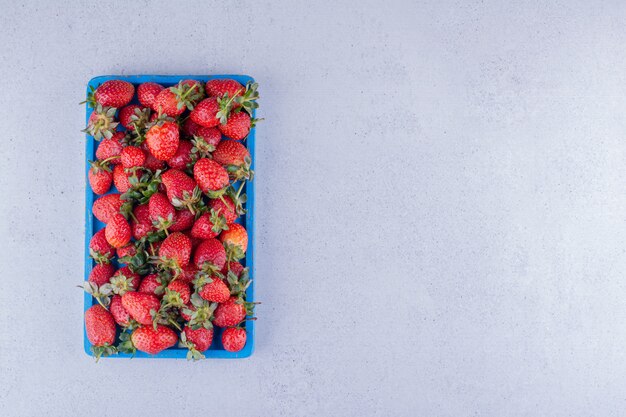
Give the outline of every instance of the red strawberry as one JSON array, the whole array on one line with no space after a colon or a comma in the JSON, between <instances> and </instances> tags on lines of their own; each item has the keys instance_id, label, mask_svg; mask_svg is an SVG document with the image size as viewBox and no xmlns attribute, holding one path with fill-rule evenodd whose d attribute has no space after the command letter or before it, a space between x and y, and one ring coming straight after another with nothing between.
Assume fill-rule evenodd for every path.
<instances>
[{"instance_id":1,"label":"red strawberry","mask_svg":"<svg viewBox=\"0 0 626 417\"><path fill-rule=\"evenodd\" d=\"M202 239L207 239L216 237L221 231L228 228L225 218L214 211L202 214L195 222L191 230L191 236Z\"/></svg>"},{"instance_id":2,"label":"red strawberry","mask_svg":"<svg viewBox=\"0 0 626 417\"><path fill-rule=\"evenodd\" d=\"M247 337L246 332L243 328L236 327L232 327L224 330L222 334L222 344L225 350L232 352L237 352L242 350L245 346Z\"/></svg>"},{"instance_id":3,"label":"red strawberry","mask_svg":"<svg viewBox=\"0 0 626 417\"><path fill-rule=\"evenodd\" d=\"M187 283L191 283L195 277L195 276L198 271L197 267L193 264L190 264L183 268L182 269L181 273L178 277L177 280Z\"/></svg>"},{"instance_id":4,"label":"red strawberry","mask_svg":"<svg viewBox=\"0 0 626 417\"><path fill-rule=\"evenodd\" d=\"M133 176L133 173L125 171L125 168L121 165L115 165L113 172L113 181L117 190L121 193L125 193L131 188L131 184L129 178Z\"/></svg>"},{"instance_id":5,"label":"red strawberry","mask_svg":"<svg viewBox=\"0 0 626 417\"><path fill-rule=\"evenodd\" d=\"M160 301L155 295L139 292L126 292L122 297L122 304L131 317L141 324L148 325L152 325L153 320L150 312L151 310L158 311L160 307Z\"/></svg>"},{"instance_id":6,"label":"red strawberry","mask_svg":"<svg viewBox=\"0 0 626 417\"><path fill-rule=\"evenodd\" d=\"M138 147L132 146L127 146L121 151L120 157L121 165L125 168L141 167L145 163L146 157L145 152Z\"/></svg>"},{"instance_id":7,"label":"red strawberry","mask_svg":"<svg viewBox=\"0 0 626 417\"><path fill-rule=\"evenodd\" d=\"M132 100L134 93L134 86L129 82L121 80L107 80L97 88L93 94L95 101L103 106L109 106L117 108L125 106Z\"/></svg>"},{"instance_id":8,"label":"red strawberry","mask_svg":"<svg viewBox=\"0 0 626 417\"><path fill-rule=\"evenodd\" d=\"M123 132L117 132L109 139L104 139L100 142L96 151L96 158L101 161L109 160L109 163L116 164L120 163L119 158L114 157L119 157L123 148L121 142L120 142L125 136Z\"/></svg>"},{"instance_id":9,"label":"red strawberry","mask_svg":"<svg viewBox=\"0 0 626 417\"><path fill-rule=\"evenodd\" d=\"M186 137L192 137L196 134L197 130L200 126L194 122L189 118L187 118L183 124L182 123L181 130L182 134Z\"/></svg>"},{"instance_id":10,"label":"red strawberry","mask_svg":"<svg viewBox=\"0 0 626 417\"><path fill-rule=\"evenodd\" d=\"M229 181L228 172L218 163L210 159L204 158L198 160L194 166L194 177L198 185L203 192L207 193L210 191L216 191L224 189L228 185Z\"/></svg>"},{"instance_id":11,"label":"red strawberry","mask_svg":"<svg viewBox=\"0 0 626 417\"><path fill-rule=\"evenodd\" d=\"M217 114L220 110L220 105L216 97L212 97L203 100L197 104L190 114L190 119L195 123L202 126L207 127L215 127L221 122Z\"/></svg>"},{"instance_id":12,"label":"red strawberry","mask_svg":"<svg viewBox=\"0 0 626 417\"><path fill-rule=\"evenodd\" d=\"M166 230L171 226L174 221L175 215L175 210L174 208L165 194L159 192L152 195L149 200L148 204L149 208L149 216L151 221L161 230Z\"/></svg>"},{"instance_id":13,"label":"red strawberry","mask_svg":"<svg viewBox=\"0 0 626 417\"><path fill-rule=\"evenodd\" d=\"M117 130L118 123L115 118L116 109L112 107L104 107L97 105L94 109L89 118L87 123L87 127L82 131L94 137L94 139L98 141L104 138L112 138Z\"/></svg>"},{"instance_id":14,"label":"red strawberry","mask_svg":"<svg viewBox=\"0 0 626 417\"><path fill-rule=\"evenodd\" d=\"M125 266L118 269L113 275L110 279L111 285L115 294L123 295L127 292L136 291L140 284L141 277L136 273L132 272L128 266Z\"/></svg>"},{"instance_id":15,"label":"red strawberry","mask_svg":"<svg viewBox=\"0 0 626 417\"><path fill-rule=\"evenodd\" d=\"M154 172L158 170L163 170L165 167L165 162L157 159L148 151L147 153L146 151L146 160L144 164L144 167ZM146 148L147 151L147 145L145 148Z\"/></svg>"},{"instance_id":16,"label":"red strawberry","mask_svg":"<svg viewBox=\"0 0 626 417\"><path fill-rule=\"evenodd\" d=\"M159 250L159 258L172 269L179 269L188 265L190 260L192 248L190 238L181 232L175 232L168 236L163 242Z\"/></svg>"},{"instance_id":17,"label":"red strawberry","mask_svg":"<svg viewBox=\"0 0 626 417\"><path fill-rule=\"evenodd\" d=\"M178 340L176 333L170 328L159 324L155 330L152 326L147 326L141 327L133 331L131 338L132 344L139 350L153 355L175 345Z\"/></svg>"},{"instance_id":18,"label":"red strawberry","mask_svg":"<svg viewBox=\"0 0 626 417\"><path fill-rule=\"evenodd\" d=\"M85 326L88 339L93 346L92 350L97 359L102 355L106 355L116 352L111 347L115 340L116 329L114 320L111 314L105 308L98 304L89 308L85 313ZM110 349L101 349L106 347Z\"/></svg>"},{"instance_id":19,"label":"red strawberry","mask_svg":"<svg viewBox=\"0 0 626 417\"><path fill-rule=\"evenodd\" d=\"M154 295L160 299L163 295L164 290L163 285L159 278L158 274L150 274L145 277L142 281L139 287L138 291L142 293L146 293Z\"/></svg>"},{"instance_id":20,"label":"red strawberry","mask_svg":"<svg viewBox=\"0 0 626 417\"><path fill-rule=\"evenodd\" d=\"M139 102L144 106L149 108L154 109L154 103L156 96L165 88L159 84L151 82L147 82L139 85L137 89L137 93Z\"/></svg>"},{"instance_id":21,"label":"red strawberry","mask_svg":"<svg viewBox=\"0 0 626 417\"><path fill-rule=\"evenodd\" d=\"M250 116L246 111L241 111L236 113L231 113L229 118L227 120L226 124L220 124L218 127L224 136L228 137L235 140L242 140L248 135L252 125Z\"/></svg>"},{"instance_id":22,"label":"red strawberry","mask_svg":"<svg viewBox=\"0 0 626 417\"><path fill-rule=\"evenodd\" d=\"M213 160L225 166L231 177L239 180L244 179L252 180L253 172L250 168L251 162L250 154L247 148L239 142L231 140L225 140L220 142L213 154Z\"/></svg>"},{"instance_id":23,"label":"red strawberry","mask_svg":"<svg viewBox=\"0 0 626 417\"><path fill-rule=\"evenodd\" d=\"M162 125L157 124L151 127L146 134L146 144L151 154L157 159L165 161L170 159L175 155L179 145L179 133L178 124L171 122L163 122Z\"/></svg>"},{"instance_id":24,"label":"red strawberry","mask_svg":"<svg viewBox=\"0 0 626 417\"><path fill-rule=\"evenodd\" d=\"M223 94L227 94L230 99L234 96L241 96L245 91L245 87L237 81L230 79L214 79L206 82L206 91L208 96L217 97L221 97L225 95Z\"/></svg>"},{"instance_id":25,"label":"red strawberry","mask_svg":"<svg viewBox=\"0 0 626 417\"><path fill-rule=\"evenodd\" d=\"M133 211L134 217L132 220L132 229L133 237L137 240L141 239L149 233L153 229L153 225L149 215L149 208L147 203L142 205L137 205Z\"/></svg>"},{"instance_id":26,"label":"red strawberry","mask_svg":"<svg viewBox=\"0 0 626 417\"><path fill-rule=\"evenodd\" d=\"M124 327L129 326L130 322L130 316L122 304L122 297L119 295L113 295L109 308L110 313L117 324Z\"/></svg>"},{"instance_id":27,"label":"red strawberry","mask_svg":"<svg viewBox=\"0 0 626 417\"><path fill-rule=\"evenodd\" d=\"M197 351L202 352L208 350L212 342L213 338L213 329L207 329L201 326L199 329L195 330L188 326L186 326L183 330L188 341L192 343Z\"/></svg>"},{"instance_id":28,"label":"red strawberry","mask_svg":"<svg viewBox=\"0 0 626 417\"><path fill-rule=\"evenodd\" d=\"M191 291L188 284L177 279L170 283L167 287L168 290L178 293L183 304L189 303L191 295Z\"/></svg>"},{"instance_id":29,"label":"red strawberry","mask_svg":"<svg viewBox=\"0 0 626 417\"><path fill-rule=\"evenodd\" d=\"M125 245L130 241L131 237L131 231L130 226L127 221L125 217L121 214L114 214L109 220L105 229L105 235L107 240L111 246L117 248L121 247Z\"/></svg>"},{"instance_id":30,"label":"red strawberry","mask_svg":"<svg viewBox=\"0 0 626 417\"><path fill-rule=\"evenodd\" d=\"M174 169L182 170L186 169L189 164L191 164L192 160L191 152L194 145L188 140L180 140L179 146L175 155L167 161L169 166Z\"/></svg>"},{"instance_id":31,"label":"red strawberry","mask_svg":"<svg viewBox=\"0 0 626 417\"><path fill-rule=\"evenodd\" d=\"M186 209L182 209L180 210L176 210L173 223L169 229L172 232L179 232L184 231L192 227L194 223L195 219L195 215L190 210Z\"/></svg>"},{"instance_id":32,"label":"red strawberry","mask_svg":"<svg viewBox=\"0 0 626 417\"><path fill-rule=\"evenodd\" d=\"M208 301L213 302L222 303L228 301L230 296L230 291L228 287L224 281L213 275L211 278L212 281L201 286L201 287L198 293L202 298Z\"/></svg>"},{"instance_id":33,"label":"red strawberry","mask_svg":"<svg viewBox=\"0 0 626 417\"><path fill-rule=\"evenodd\" d=\"M133 104L131 104L120 109L118 117L120 122L124 127L130 131L134 131L136 127L143 128L150 119L150 110L146 108Z\"/></svg>"},{"instance_id":34,"label":"red strawberry","mask_svg":"<svg viewBox=\"0 0 626 417\"><path fill-rule=\"evenodd\" d=\"M201 199L201 195L199 189L196 192L196 184L195 180L179 170L171 169L162 174L162 183L166 189L167 195L171 203L177 208L186 207L193 212L195 212L194 207Z\"/></svg>"},{"instance_id":35,"label":"red strawberry","mask_svg":"<svg viewBox=\"0 0 626 417\"><path fill-rule=\"evenodd\" d=\"M196 248L194 255L194 264L200 269L220 271L224 267L226 260L226 253L224 247L218 240L213 238L205 240Z\"/></svg>"},{"instance_id":36,"label":"red strawberry","mask_svg":"<svg viewBox=\"0 0 626 417\"><path fill-rule=\"evenodd\" d=\"M236 206L230 196L224 196L220 198L210 200L209 207L216 212L225 217L227 224L232 224L239 216L236 210Z\"/></svg>"},{"instance_id":37,"label":"red strawberry","mask_svg":"<svg viewBox=\"0 0 626 417\"><path fill-rule=\"evenodd\" d=\"M95 217L102 222L106 224L112 216L119 213L123 202L120 198L121 194L117 193L102 196L95 200L92 207L92 211Z\"/></svg>"},{"instance_id":38,"label":"red strawberry","mask_svg":"<svg viewBox=\"0 0 626 417\"><path fill-rule=\"evenodd\" d=\"M195 136L203 139L208 145L212 145L214 147L218 145L222 138L222 136L218 128L212 127L206 127L200 126L197 130Z\"/></svg>"},{"instance_id":39,"label":"red strawberry","mask_svg":"<svg viewBox=\"0 0 626 417\"><path fill-rule=\"evenodd\" d=\"M226 274L227 276L229 271L234 273L237 277L239 277L244 268L242 264L238 262L230 261L232 262L227 262L224 267L221 271L222 274L226 276Z\"/></svg>"},{"instance_id":40,"label":"red strawberry","mask_svg":"<svg viewBox=\"0 0 626 417\"><path fill-rule=\"evenodd\" d=\"M246 310L244 304L236 297L231 297L224 303L219 304L214 313L214 325L221 327L230 327L238 324L246 317Z\"/></svg>"},{"instance_id":41,"label":"red strawberry","mask_svg":"<svg viewBox=\"0 0 626 417\"><path fill-rule=\"evenodd\" d=\"M217 162L223 165L233 165L238 166L246 164L246 158L250 158L250 154L247 148L239 142L231 140L225 140L220 142L213 154L213 159Z\"/></svg>"},{"instance_id":42,"label":"red strawberry","mask_svg":"<svg viewBox=\"0 0 626 417\"><path fill-rule=\"evenodd\" d=\"M110 264L96 264L92 269L89 275L88 281L95 284L99 287L109 282L115 271L115 267Z\"/></svg>"},{"instance_id":43,"label":"red strawberry","mask_svg":"<svg viewBox=\"0 0 626 417\"><path fill-rule=\"evenodd\" d=\"M110 245L106 239L105 233L105 229L101 229L93 235L90 241L90 255L96 262L108 264L113 257L115 253L114 248Z\"/></svg>"},{"instance_id":44,"label":"red strawberry","mask_svg":"<svg viewBox=\"0 0 626 417\"><path fill-rule=\"evenodd\" d=\"M220 236L220 239L226 247L231 246L231 245L237 247L244 253L246 252L248 243L248 235L246 230L241 224L234 223L229 225L229 229L222 232Z\"/></svg>"},{"instance_id":45,"label":"red strawberry","mask_svg":"<svg viewBox=\"0 0 626 417\"><path fill-rule=\"evenodd\" d=\"M107 163L103 163L99 161L89 161L91 166L88 175L88 179L93 192L96 194L100 195L104 194L109 191L113 180L113 175L110 168Z\"/></svg>"},{"instance_id":46,"label":"red strawberry","mask_svg":"<svg viewBox=\"0 0 626 417\"><path fill-rule=\"evenodd\" d=\"M136 247L131 243L130 243L120 248L117 248L117 256L121 262L122 258L135 256L137 252Z\"/></svg>"},{"instance_id":47,"label":"red strawberry","mask_svg":"<svg viewBox=\"0 0 626 417\"><path fill-rule=\"evenodd\" d=\"M172 117L176 117L180 115L185 111L186 107L182 103L179 107L179 101L177 95L173 92L171 88L167 88L163 90L156 96L154 104L154 110L162 114L165 114Z\"/></svg>"}]
</instances>

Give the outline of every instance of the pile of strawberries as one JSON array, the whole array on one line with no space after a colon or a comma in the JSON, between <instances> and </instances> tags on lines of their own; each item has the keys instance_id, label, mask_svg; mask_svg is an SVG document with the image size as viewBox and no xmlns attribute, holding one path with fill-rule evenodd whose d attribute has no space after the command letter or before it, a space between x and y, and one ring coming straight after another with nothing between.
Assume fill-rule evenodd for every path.
<instances>
[{"instance_id":1,"label":"pile of strawberries","mask_svg":"<svg viewBox=\"0 0 626 417\"><path fill-rule=\"evenodd\" d=\"M246 290L250 284L248 269L241 264L248 246L247 230L236 221L245 213L244 184L253 178L250 153L243 143L256 121L252 116L258 100L257 83L249 83L245 86L232 79L213 79L205 84L196 80L184 80L169 88L151 82L135 85L123 80L108 80L91 91L86 102L93 109L85 131L99 142L95 161L90 161L88 179L93 192L100 196L93 202L92 213L106 227L94 234L90 241L90 255L96 263L83 287L97 302L85 312L86 332L96 358L122 352L135 354L136 349L153 355L177 344L188 349L187 359L200 359L213 342L213 325L223 328L221 341L225 350L235 352L243 349L246 343L245 320L251 320L254 303L246 301ZM118 192L110 192L113 183Z\"/></svg>"}]
</instances>

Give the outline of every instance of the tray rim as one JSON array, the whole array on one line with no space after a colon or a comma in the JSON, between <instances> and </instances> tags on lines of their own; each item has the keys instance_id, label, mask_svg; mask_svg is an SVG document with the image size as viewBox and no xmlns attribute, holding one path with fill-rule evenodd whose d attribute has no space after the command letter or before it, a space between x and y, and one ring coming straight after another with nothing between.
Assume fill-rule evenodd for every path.
<instances>
[{"instance_id":1,"label":"tray rim","mask_svg":"<svg viewBox=\"0 0 626 417\"><path fill-rule=\"evenodd\" d=\"M245 85L248 82L255 82L254 78L248 75L240 74L221 74L209 75L205 74L181 75L139 74L135 75L101 75L91 78L86 85L86 92L90 92L90 87L95 88L105 81L113 79L120 79L136 84L147 82L155 82L165 84L174 84L183 79L195 79L205 82L212 79L229 78L235 79ZM91 191L87 175L89 168L88 160L95 158L96 141L92 136L85 134L86 140L85 151L85 245L84 280L86 281L94 264L93 260L89 256L89 244L91 237L95 231L94 217L91 211L92 204L97 196ZM254 301L254 290L256 278L254 263L254 255L256 244L256 230L254 218L254 181L250 181L244 186L247 195L245 225L249 235L249 242L245 260L246 266L250 268L250 273L253 278L251 284L246 292L247 300ZM205 358L230 359L247 358L253 354L255 347L255 322L251 320L246 322L247 342L243 350L236 352L231 352L221 349L211 349L204 352ZM158 359L162 358L175 359L186 359L187 349L176 346L153 355L138 351L134 356L129 354L121 353L105 358L137 358ZM255 161L255 138L256 128L252 128L245 143L251 154L252 163L250 168L254 169ZM84 351L89 356L94 356L90 350L91 345L87 337L83 319L83 329ZM94 298L84 292L84 312L95 303ZM86 123L93 110L86 105ZM215 336L212 347L217 342L221 347L221 342ZM252 110L252 117L256 115L256 110Z\"/></svg>"}]
</instances>

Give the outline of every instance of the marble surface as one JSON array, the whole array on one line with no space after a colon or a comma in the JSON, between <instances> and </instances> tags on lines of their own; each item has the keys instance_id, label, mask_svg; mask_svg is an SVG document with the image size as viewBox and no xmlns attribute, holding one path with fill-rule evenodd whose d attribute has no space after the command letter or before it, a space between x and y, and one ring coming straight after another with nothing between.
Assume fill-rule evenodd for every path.
<instances>
[{"instance_id":1,"label":"marble surface","mask_svg":"<svg viewBox=\"0 0 626 417\"><path fill-rule=\"evenodd\" d=\"M180 2L32 2L0 0L0 113L2 132L0 151L0 263L3 272L0 306L0 405L2 416L130 415L141 416L213 414L223 416L623 416L626 387L626 199L624 162L626 155L626 7L620 2L396 2ZM257 139L257 292L259 300L256 353L247 360L192 363L174 360L104 360L97 364L82 351L82 294L78 288L83 272L84 110L80 105L86 82L97 74L248 73L259 81L262 98Z\"/></svg>"}]
</instances>

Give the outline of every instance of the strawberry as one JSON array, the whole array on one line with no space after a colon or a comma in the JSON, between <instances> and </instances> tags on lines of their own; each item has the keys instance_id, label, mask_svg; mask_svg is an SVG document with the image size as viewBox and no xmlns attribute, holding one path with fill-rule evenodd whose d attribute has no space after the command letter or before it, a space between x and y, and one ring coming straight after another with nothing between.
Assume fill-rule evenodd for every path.
<instances>
[{"instance_id":1,"label":"strawberry","mask_svg":"<svg viewBox=\"0 0 626 417\"><path fill-rule=\"evenodd\" d=\"M197 128L192 140L193 147L192 150L192 157L194 161L200 158L211 158L211 154L217 145L221 140L222 136L219 130L215 127L211 128L201 126Z\"/></svg>"},{"instance_id":2,"label":"strawberry","mask_svg":"<svg viewBox=\"0 0 626 417\"><path fill-rule=\"evenodd\" d=\"M109 310L113 318L117 324L124 327L128 327L131 323L131 319L129 314L123 306L122 303L122 296L118 295L113 295L110 303Z\"/></svg>"},{"instance_id":3,"label":"strawberry","mask_svg":"<svg viewBox=\"0 0 626 417\"><path fill-rule=\"evenodd\" d=\"M163 122L161 125L157 124L151 127L146 134L146 140L145 142L151 154L157 159L165 161L170 159L175 155L179 145L179 133L178 124L171 122Z\"/></svg>"},{"instance_id":4,"label":"strawberry","mask_svg":"<svg viewBox=\"0 0 626 417\"><path fill-rule=\"evenodd\" d=\"M130 179L134 174L131 172L126 172L125 168L121 165L115 165L113 172L113 181L117 190L121 193L126 193L131 187Z\"/></svg>"},{"instance_id":5,"label":"strawberry","mask_svg":"<svg viewBox=\"0 0 626 417\"><path fill-rule=\"evenodd\" d=\"M194 331L190 326L185 326L183 332L188 342L190 342L197 351L202 352L208 350L212 342L214 333L213 329L200 328Z\"/></svg>"},{"instance_id":6,"label":"strawberry","mask_svg":"<svg viewBox=\"0 0 626 417\"><path fill-rule=\"evenodd\" d=\"M244 268L242 264L238 262L230 261L232 262L227 262L221 272L223 275L227 276L229 271L234 273L236 277L239 277Z\"/></svg>"},{"instance_id":7,"label":"strawberry","mask_svg":"<svg viewBox=\"0 0 626 417\"><path fill-rule=\"evenodd\" d=\"M210 200L209 207L216 212L225 217L227 224L232 224L239 216L236 210L236 207L231 197L227 196L222 196L222 198L214 199Z\"/></svg>"},{"instance_id":8,"label":"strawberry","mask_svg":"<svg viewBox=\"0 0 626 417\"><path fill-rule=\"evenodd\" d=\"M176 210L173 223L170 227L168 231L175 232L179 232L184 231L192 227L194 223L195 219L195 215L190 210L186 209L182 209L180 210Z\"/></svg>"},{"instance_id":9,"label":"strawberry","mask_svg":"<svg viewBox=\"0 0 626 417\"><path fill-rule=\"evenodd\" d=\"M229 258L241 259L244 255L247 249L248 241L248 235L246 230L241 224L234 223L229 225L229 229L221 232L220 238L230 256Z\"/></svg>"},{"instance_id":10,"label":"strawberry","mask_svg":"<svg viewBox=\"0 0 626 417\"><path fill-rule=\"evenodd\" d=\"M219 327L230 327L238 324L245 319L246 314L246 309L243 302L238 297L230 297L226 302L219 304L214 313L214 317L213 324Z\"/></svg>"},{"instance_id":11,"label":"strawberry","mask_svg":"<svg viewBox=\"0 0 626 417\"><path fill-rule=\"evenodd\" d=\"M151 196L148 203L149 211L149 216L154 226L161 230L167 230L173 223L175 215L175 210L174 208L165 194L158 192Z\"/></svg>"},{"instance_id":12,"label":"strawberry","mask_svg":"<svg viewBox=\"0 0 626 417\"><path fill-rule=\"evenodd\" d=\"M245 346L247 337L245 329L238 327L231 327L224 330L222 334L222 344L225 350L232 352L237 352L242 350Z\"/></svg>"},{"instance_id":13,"label":"strawberry","mask_svg":"<svg viewBox=\"0 0 626 417\"><path fill-rule=\"evenodd\" d=\"M252 162L248 149L239 142L231 140L221 141L213 153L213 160L225 166L231 177L238 180L245 179L251 180L253 176L253 172L250 168Z\"/></svg>"},{"instance_id":14,"label":"strawberry","mask_svg":"<svg viewBox=\"0 0 626 417\"><path fill-rule=\"evenodd\" d=\"M175 155L166 162L171 168L181 170L185 170L192 161L192 152L193 144L188 140L181 140Z\"/></svg>"},{"instance_id":15,"label":"strawberry","mask_svg":"<svg viewBox=\"0 0 626 417\"><path fill-rule=\"evenodd\" d=\"M159 324L156 329L151 326L146 326L138 328L131 333L131 339L132 343L136 349L153 355L175 345L178 340L176 333L170 328Z\"/></svg>"},{"instance_id":16,"label":"strawberry","mask_svg":"<svg viewBox=\"0 0 626 417\"><path fill-rule=\"evenodd\" d=\"M217 98L213 97L201 100L190 113L190 119L197 124L206 127L216 127L220 122L218 114L220 111L220 105Z\"/></svg>"},{"instance_id":17,"label":"strawberry","mask_svg":"<svg viewBox=\"0 0 626 417\"><path fill-rule=\"evenodd\" d=\"M215 198L222 194L229 182L228 172L218 163L210 159L202 158L195 163L193 171L195 180L202 191L209 194L209 196Z\"/></svg>"},{"instance_id":18,"label":"strawberry","mask_svg":"<svg viewBox=\"0 0 626 417\"><path fill-rule=\"evenodd\" d=\"M139 147L131 146L127 146L123 148L120 157L121 165L125 168L141 167L145 163L146 157L145 153Z\"/></svg>"},{"instance_id":19,"label":"strawberry","mask_svg":"<svg viewBox=\"0 0 626 417\"><path fill-rule=\"evenodd\" d=\"M129 244L117 249L116 253L119 260L123 260L121 259L123 258L129 257L128 258L135 256L137 252L135 245L131 243L129 243Z\"/></svg>"},{"instance_id":20,"label":"strawberry","mask_svg":"<svg viewBox=\"0 0 626 417\"><path fill-rule=\"evenodd\" d=\"M179 208L187 207L192 213L195 213L195 205L202 200L200 190L197 186L195 180L179 170L175 169L170 169L163 173L161 177L163 186L165 186L168 198L174 207Z\"/></svg>"},{"instance_id":21,"label":"strawberry","mask_svg":"<svg viewBox=\"0 0 626 417\"><path fill-rule=\"evenodd\" d=\"M230 296L230 290L224 281L215 276L213 276L207 279L201 275L195 280L194 285L196 285L198 289L198 294L204 299L211 302L222 303L228 301Z\"/></svg>"},{"instance_id":22,"label":"strawberry","mask_svg":"<svg viewBox=\"0 0 626 417\"><path fill-rule=\"evenodd\" d=\"M220 124L218 127L224 136L228 137L235 140L242 140L248 135L250 130L252 126L252 121L250 116L247 112L241 111L237 112L231 113L225 124Z\"/></svg>"},{"instance_id":23,"label":"strawberry","mask_svg":"<svg viewBox=\"0 0 626 417\"><path fill-rule=\"evenodd\" d=\"M104 194L109 191L113 180L113 175L110 168L107 163L104 163L100 161L88 161L91 166L88 173L88 179L93 192L96 194L100 195Z\"/></svg>"},{"instance_id":24,"label":"strawberry","mask_svg":"<svg viewBox=\"0 0 626 417\"><path fill-rule=\"evenodd\" d=\"M112 216L119 213L123 202L120 198L122 194L116 193L112 194L109 194L102 196L95 200L92 207L92 211L95 217L102 222L106 224Z\"/></svg>"},{"instance_id":25,"label":"strawberry","mask_svg":"<svg viewBox=\"0 0 626 417\"><path fill-rule=\"evenodd\" d=\"M119 123L115 119L116 108L111 107L103 107L98 104L94 109L89 118L87 123L87 127L82 131L94 137L97 142L104 138L108 139L112 138L116 131L116 129Z\"/></svg>"},{"instance_id":26,"label":"strawberry","mask_svg":"<svg viewBox=\"0 0 626 417\"><path fill-rule=\"evenodd\" d=\"M133 85L127 81L119 80L109 80L102 83L93 93L93 97L88 98L88 101L95 102L103 106L108 106L118 108L125 106L132 100L135 90Z\"/></svg>"},{"instance_id":27,"label":"strawberry","mask_svg":"<svg viewBox=\"0 0 626 417\"><path fill-rule=\"evenodd\" d=\"M88 341L93 345L91 349L97 359L102 356L107 356L116 352L113 346L115 339L116 330L114 320L111 314L105 308L98 304L89 308L85 313L85 324Z\"/></svg>"},{"instance_id":28,"label":"strawberry","mask_svg":"<svg viewBox=\"0 0 626 417\"><path fill-rule=\"evenodd\" d=\"M144 165L144 167L152 171L152 172L156 172L158 170L163 170L165 167L165 162L157 159L148 151L147 153L146 151L146 159ZM147 147L146 145L146 149L147 151Z\"/></svg>"},{"instance_id":29,"label":"strawberry","mask_svg":"<svg viewBox=\"0 0 626 417\"><path fill-rule=\"evenodd\" d=\"M185 110L184 104L180 103L176 95L171 88L166 88L159 93L155 98L154 107L155 111L172 117L176 117L182 114Z\"/></svg>"},{"instance_id":30,"label":"strawberry","mask_svg":"<svg viewBox=\"0 0 626 417\"><path fill-rule=\"evenodd\" d=\"M96 264L92 269L89 275L88 281L95 284L99 287L109 282L115 271L115 267L113 265L106 263L108 264Z\"/></svg>"},{"instance_id":31,"label":"strawberry","mask_svg":"<svg viewBox=\"0 0 626 417\"><path fill-rule=\"evenodd\" d=\"M188 284L177 279L168 284L166 293L169 292L170 294L173 292L177 293L181 300L183 305L189 303L191 295L191 290ZM166 296L167 298L167 293Z\"/></svg>"},{"instance_id":32,"label":"strawberry","mask_svg":"<svg viewBox=\"0 0 626 417\"><path fill-rule=\"evenodd\" d=\"M142 129L150 119L150 110L146 108L133 104L131 104L120 109L118 116L120 124L130 131L135 131L136 128Z\"/></svg>"},{"instance_id":33,"label":"strawberry","mask_svg":"<svg viewBox=\"0 0 626 417\"><path fill-rule=\"evenodd\" d=\"M201 127L201 126L192 121L190 118L186 118L181 127L181 131L184 137L192 137L196 135L197 129Z\"/></svg>"},{"instance_id":34,"label":"strawberry","mask_svg":"<svg viewBox=\"0 0 626 417\"><path fill-rule=\"evenodd\" d=\"M125 266L118 269L113 275L110 279L110 283L114 294L123 295L127 292L135 291L139 288L141 277L136 273L132 272L128 266Z\"/></svg>"},{"instance_id":35,"label":"strawberry","mask_svg":"<svg viewBox=\"0 0 626 417\"><path fill-rule=\"evenodd\" d=\"M224 266L226 262L226 253L224 247L218 240L213 238L205 240L196 248L193 260L197 268L207 271L220 271Z\"/></svg>"},{"instance_id":36,"label":"strawberry","mask_svg":"<svg viewBox=\"0 0 626 417\"><path fill-rule=\"evenodd\" d=\"M185 104L188 109L192 110L195 105L205 97L205 92L204 87L202 82L195 80L188 79L180 82L176 88L175 88L182 97Z\"/></svg>"},{"instance_id":37,"label":"strawberry","mask_svg":"<svg viewBox=\"0 0 626 417\"><path fill-rule=\"evenodd\" d=\"M155 295L139 292L127 292L122 295L122 305L130 315L134 319L139 323L145 325L152 325L153 321L151 310L158 311L160 307L159 299Z\"/></svg>"},{"instance_id":38,"label":"strawberry","mask_svg":"<svg viewBox=\"0 0 626 417\"><path fill-rule=\"evenodd\" d=\"M188 236L180 232L175 232L168 236L163 242L159 249L159 257L162 263L171 269L179 270L189 264L192 249L191 242Z\"/></svg>"},{"instance_id":39,"label":"strawberry","mask_svg":"<svg viewBox=\"0 0 626 417\"><path fill-rule=\"evenodd\" d=\"M117 132L109 139L104 139L100 142L96 151L96 158L101 161L108 161L113 164L120 164L119 157L123 148L121 142L121 141L125 136L123 132Z\"/></svg>"},{"instance_id":40,"label":"strawberry","mask_svg":"<svg viewBox=\"0 0 626 417\"><path fill-rule=\"evenodd\" d=\"M202 214L195 222L191 230L191 236L202 239L207 239L216 237L222 230L228 229L225 217L212 210L211 212Z\"/></svg>"},{"instance_id":41,"label":"strawberry","mask_svg":"<svg viewBox=\"0 0 626 417\"><path fill-rule=\"evenodd\" d=\"M149 215L149 209L148 204L141 204L143 205L138 205L134 208L132 222L132 229L133 237L137 240L141 239L149 233L153 229L153 225Z\"/></svg>"},{"instance_id":42,"label":"strawberry","mask_svg":"<svg viewBox=\"0 0 626 417\"><path fill-rule=\"evenodd\" d=\"M165 88L161 85L156 83L150 82L139 84L137 90L137 94L139 102L144 106L148 108L155 109L154 107L155 97Z\"/></svg>"},{"instance_id":43,"label":"strawberry","mask_svg":"<svg viewBox=\"0 0 626 417\"><path fill-rule=\"evenodd\" d=\"M195 278L195 276L198 271L197 267L194 264L190 263L190 264L183 268L182 267L181 273L178 277L177 280L188 283L191 283Z\"/></svg>"},{"instance_id":44,"label":"strawberry","mask_svg":"<svg viewBox=\"0 0 626 417\"><path fill-rule=\"evenodd\" d=\"M229 97L240 96L244 93L245 89L243 85L236 81L231 79L214 79L207 82L205 88L208 96L215 97L223 97L226 93Z\"/></svg>"},{"instance_id":45,"label":"strawberry","mask_svg":"<svg viewBox=\"0 0 626 417\"><path fill-rule=\"evenodd\" d=\"M162 284L161 279L158 274L151 274L144 277L139 287L138 291L142 293L146 293L154 295L158 298L162 298L164 291L163 282Z\"/></svg>"},{"instance_id":46,"label":"strawberry","mask_svg":"<svg viewBox=\"0 0 626 417\"><path fill-rule=\"evenodd\" d=\"M126 219L123 215L118 213L111 216L111 217L107 223L105 230L105 236L110 245L116 248L121 247L125 245L130 241L131 237L131 230L129 225Z\"/></svg>"},{"instance_id":47,"label":"strawberry","mask_svg":"<svg viewBox=\"0 0 626 417\"><path fill-rule=\"evenodd\" d=\"M105 233L105 229L101 229L92 236L89 247L90 249L90 255L97 263L104 264L109 264L114 255L114 248L110 245L106 239Z\"/></svg>"}]
</instances>

